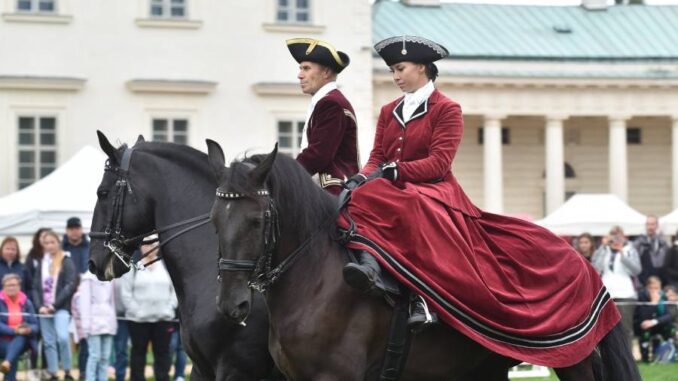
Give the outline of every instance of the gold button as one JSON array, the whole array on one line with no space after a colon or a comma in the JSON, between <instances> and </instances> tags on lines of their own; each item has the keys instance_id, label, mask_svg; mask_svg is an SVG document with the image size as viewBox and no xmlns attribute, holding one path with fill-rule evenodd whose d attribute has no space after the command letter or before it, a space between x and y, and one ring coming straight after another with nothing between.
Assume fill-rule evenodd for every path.
<instances>
[{"instance_id":1,"label":"gold button","mask_svg":"<svg viewBox=\"0 0 678 381\"><path fill-rule=\"evenodd\" d=\"M403 140L403 139L402 135L400 138L399 136L399 140Z\"/></svg>"},{"instance_id":2,"label":"gold button","mask_svg":"<svg viewBox=\"0 0 678 381\"><path fill-rule=\"evenodd\" d=\"M399 148L396 150L399 152L402 150Z\"/></svg>"}]
</instances>

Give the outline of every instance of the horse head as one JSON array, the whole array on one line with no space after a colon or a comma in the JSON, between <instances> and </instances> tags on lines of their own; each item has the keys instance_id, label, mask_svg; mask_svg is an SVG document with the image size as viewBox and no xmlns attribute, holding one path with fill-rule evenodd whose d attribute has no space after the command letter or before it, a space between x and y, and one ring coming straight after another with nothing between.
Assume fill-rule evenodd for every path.
<instances>
[{"instance_id":1,"label":"horse head","mask_svg":"<svg viewBox=\"0 0 678 381\"><path fill-rule=\"evenodd\" d=\"M262 269L266 261L270 264L277 236L277 220L272 200L266 185L266 180L276 158L278 146L268 155L256 157L239 162L234 162L230 168L226 168L222 149L217 142L207 140L209 161L217 179L218 186L216 198L211 211L211 219L218 232L219 246L218 258L220 287L217 298L217 309L228 319L238 323L243 323L249 315L252 298L252 276Z\"/></svg>"},{"instance_id":2,"label":"horse head","mask_svg":"<svg viewBox=\"0 0 678 381\"><path fill-rule=\"evenodd\" d=\"M152 215L152 205L144 195L143 187L133 181L139 173L131 161L133 149L145 139L140 135L134 147L130 148L125 145L115 149L102 132L97 131L100 147L108 157L104 170L103 178L97 190L97 200L94 210L90 235L92 239L90 249L89 270L101 280L110 280L121 276L131 269L132 261L132 255L144 238L133 239L143 233L151 223L149 219Z\"/></svg>"}]
</instances>

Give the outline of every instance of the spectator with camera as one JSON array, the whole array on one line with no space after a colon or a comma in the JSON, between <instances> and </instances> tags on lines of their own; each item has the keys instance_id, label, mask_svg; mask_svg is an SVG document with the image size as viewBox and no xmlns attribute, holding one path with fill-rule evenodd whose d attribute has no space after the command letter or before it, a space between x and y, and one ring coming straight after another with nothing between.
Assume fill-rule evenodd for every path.
<instances>
[{"instance_id":1,"label":"spectator with camera","mask_svg":"<svg viewBox=\"0 0 678 381\"><path fill-rule=\"evenodd\" d=\"M620 226L613 226L608 235L603 237L600 248L594 253L591 263L602 277L603 283L613 299L617 303L622 319L622 324L627 334L630 346L633 339L633 328L634 304L637 300L637 295L633 277L641 273L641 262L635 247L625 236L623 230Z\"/></svg>"}]
</instances>

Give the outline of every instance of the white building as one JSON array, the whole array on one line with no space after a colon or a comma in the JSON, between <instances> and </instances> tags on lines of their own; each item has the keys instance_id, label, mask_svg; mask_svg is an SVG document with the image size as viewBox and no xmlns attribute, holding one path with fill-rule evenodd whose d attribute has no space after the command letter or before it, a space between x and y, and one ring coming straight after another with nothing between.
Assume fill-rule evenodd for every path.
<instances>
[{"instance_id":1,"label":"white building","mask_svg":"<svg viewBox=\"0 0 678 381\"><path fill-rule=\"evenodd\" d=\"M462 104L465 115L465 136L452 169L476 204L491 211L530 214L537 219L561 204L570 193L614 192L643 213L665 214L678 206L678 7L622 6L607 7L594 0L585 0L583 7L549 7L449 4L433 0L380 1L371 6L368 0L325 1L321 0L141 0L103 3L84 0L0 0L0 196L31 182L73 154L84 144L96 145L95 129L103 130L113 141L134 142L136 135L187 143L202 150L207 137L218 140L231 158L251 148L268 151L277 140L293 155L309 99L301 93L296 82L297 67L283 43L287 38L306 36L326 40L351 56L351 66L340 75L339 84L355 108L359 123L362 160L369 154L379 107L399 95L385 66L370 47L379 39L402 34L417 34L438 41L449 49L452 57L440 63L439 89Z\"/></svg>"},{"instance_id":2,"label":"white building","mask_svg":"<svg viewBox=\"0 0 678 381\"><path fill-rule=\"evenodd\" d=\"M278 139L279 131L304 122L310 97L302 94L296 78L298 66L287 50L285 39L307 35L329 41L352 58L349 69L339 76L339 85L353 104L361 129L360 139L371 142L372 63L369 2L364 0L340 1L265 0L246 1L224 0L148 0L93 2L89 0L0 0L0 144L0 196L33 182L70 157L84 144L97 145L96 130L102 130L113 141L133 143L139 133L153 139L167 139L204 149L204 138L218 140L231 157L252 148L270 150ZM296 140L298 131L281 131Z\"/></svg>"}]
</instances>

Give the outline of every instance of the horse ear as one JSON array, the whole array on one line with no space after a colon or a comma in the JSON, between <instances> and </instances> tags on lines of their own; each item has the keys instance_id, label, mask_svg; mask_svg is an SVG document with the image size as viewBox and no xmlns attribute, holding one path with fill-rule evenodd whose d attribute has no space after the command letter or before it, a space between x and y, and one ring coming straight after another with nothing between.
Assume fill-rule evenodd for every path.
<instances>
[{"instance_id":1,"label":"horse ear","mask_svg":"<svg viewBox=\"0 0 678 381\"><path fill-rule=\"evenodd\" d=\"M97 130L97 134L100 146L104 153L108 156L110 160L117 163L118 161L117 157L116 156L116 150L111 144L105 135L99 130Z\"/></svg>"},{"instance_id":2,"label":"horse ear","mask_svg":"<svg viewBox=\"0 0 678 381\"><path fill-rule=\"evenodd\" d=\"M263 186L276 158L278 149L278 143L276 143L274 148L272 152L267 155L265 159L254 168L250 173L250 177L254 184L258 186Z\"/></svg>"},{"instance_id":3,"label":"horse ear","mask_svg":"<svg viewBox=\"0 0 678 381\"><path fill-rule=\"evenodd\" d=\"M142 142L145 142L145 140L142 134L139 134L137 140L135 144Z\"/></svg>"},{"instance_id":4,"label":"horse ear","mask_svg":"<svg viewBox=\"0 0 678 381\"><path fill-rule=\"evenodd\" d=\"M208 159L209 163L213 170L217 181L219 181L225 172L225 159L224 154L222 149L218 143L210 139L206 139L206 143L208 148Z\"/></svg>"}]
</instances>

